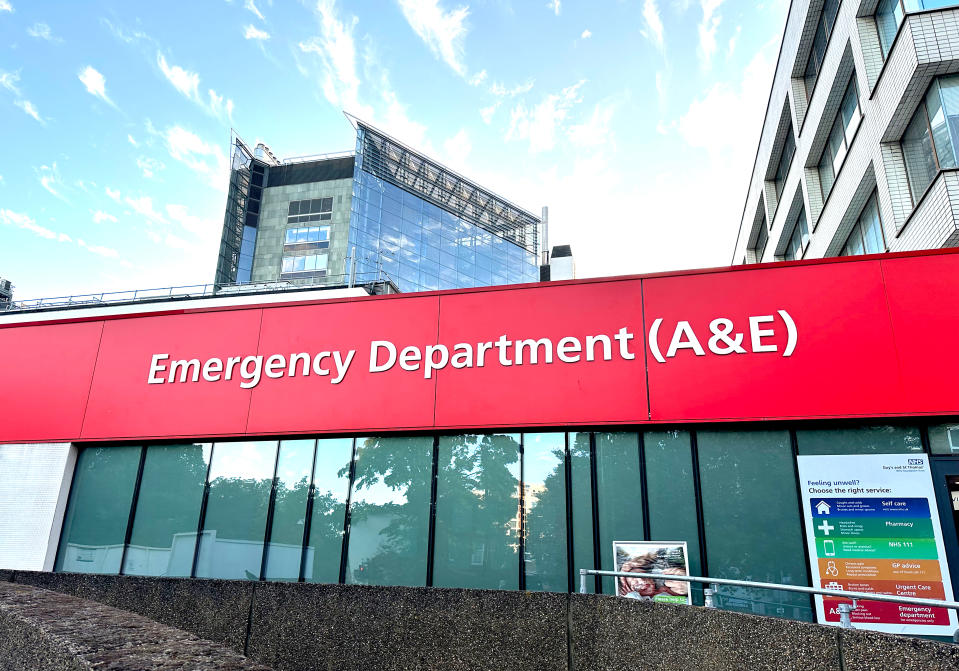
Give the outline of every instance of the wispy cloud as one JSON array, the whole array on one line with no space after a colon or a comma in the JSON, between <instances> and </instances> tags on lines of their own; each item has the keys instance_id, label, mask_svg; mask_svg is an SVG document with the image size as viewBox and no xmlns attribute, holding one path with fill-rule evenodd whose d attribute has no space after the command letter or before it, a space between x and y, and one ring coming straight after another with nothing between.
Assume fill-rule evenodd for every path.
<instances>
[{"instance_id":1,"label":"wispy cloud","mask_svg":"<svg viewBox=\"0 0 959 671\"><path fill-rule=\"evenodd\" d=\"M547 3L547 8L554 12L555 16L559 16L561 12L561 0L549 0Z\"/></svg>"},{"instance_id":2,"label":"wispy cloud","mask_svg":"<svg viewBox=\"0 0 959 671\"><path fill-rule=\"evenodd\" d=\"M22 99L18 99L13 103L18 107L41 124L45 124L45 120L40 115L34 104L28 100Z\"/></svg>"},{"instance_id":3,"label":"wispy cloud","mask_svg":"<svg viewBox=\"0 0 959 671\"><path fill-rule=\"evenodd\" d=\"M200 237L209 238L212 236L218 236L220 232L220 228L215 221L198 216L190 214L187 207L181 204L168 204L165 209L170 220L181 225L186 230Z\"/></svg>"},{"instance_id":4,"label":"wispy cloud","mask_svg":"<svg viewBox=\"0 0 959 671\"><path fill-rule=\"evenodd\" d=\"M466 5L447 11L440 8L438 0L399 0L400 7L407 21L414 31L427 45L436 57L441 59L459 75L466 77L467 69L463 61L464 55L464 41L467 33L466 20L470 12Z\"/></svg>"},{"instance_id":5,"label":"wispy cloud","mask_svg":"<svg viewBox=\"0 0 959 671\"><path fill-rule=\"evenodd\" d=\"M86 66L78 75L79 80L83 83L87 91L91 94L116 108L115 104L109 97L106 92L105 83L105 78L101 73L91 66Z\"/></svg>"},{"instance_id":6,"label":"wispy cloud","mask_svg":"<svg viewBox=\"0 0 959 671\"><path fill-rule=\"evenodd\" d=\"M655 0L644 0L643 10L644 26L644 33L660 51L664 51L664 28L659 9Z\"/></svg>"},{"instance_id":7,"label":"wispy cloud","mask_svg":"<svg viewBox=\"0 0 959 671\"><path fill-rule=\"evenodd\" d=\"M106 222L110 222L115 223L118 221L116 217L104 211L100 210L95 210L97 211L92 211L92 218L95 224L100 224Z\"/></svg>"},{"instance_id":8,"label":"wispy cloud","mask_svg":"<svg viewBox=\"0 0 959 671\"><path fill-rule=\"evenodd\" d=\"M214 89L208 89L206 98L201 94L199 89L201 79L199 74L176 65L169 64L163 54L158 51L157 56L157 64L161 71L170 83L183 95L217 118L225 118L231 122L234 108L233 100L217 94Z\"/></svg>"},{"instance_id":9,"label":"wispy cloud","mask_svg":"<svg viewBox=\"0 0 959 671\"><path fill-rule=\"evenodd\" d=\"M13 8L9 0L0 0L0 12L4 11L9 12L14 12Z\"/></svg>"},{"instance_id":10,"label":"wispy cloud","mask_svg":"<svg viewBox=\"0 0 959 671\"><path fill-rule=\"evenodd\" d=\"M244 8L248 10L257 16L261 20L265 20L264 16L261 12L256 6L254 0L245 0Z\"/></svg>"},{"instance_id":11,"label":"wispy cloud","mask_svg":"<svg viewBox=\"0 0 959 671\"><path fill-rule=\"evenodd\" d=\"M742 31L742 26L738 25L734 34L729 40L728 45L727 58L731 58L734 53L740 36Z\"/></svg>"},{"instance_id":12,"label":"wispy cloud","mask_svg":"<svg viewBox=\"0 0 959 671\"><path fill-rule=\"evenodd\" d=\"M67 200L60 191L62 188L62 183L56 162L53 162L51 166L43 165L36 170L40 182L43 188L57 198L67 202Z\"/></svg>"},{"instance_id":13,"label":"wispy cloud","mask_svg":"<svg viewBox=\"0 0 959 671\"><path fill-rule=\"evenodd\" d=\"M47 228L36 224L35 220L26 214L17 212L7 209L0 209L0 223L11 226L27 230L41 237L55 241L58 237L57 233Z\"/></svg>"},{"instance_id":14,"label":"wispy cloud","mask_svg":"<svg viewBox=\"0 0 959 671\"><path fill-rule=\"evenodd\" d=\"M319 0L316 9L320 24L320 35L299 43L299 49L304 53L316 54L321 60L324 70L321 85L324 96L333 105L360 115L372 116L372 109L360 102L359 95L360 79L358 75L356 52L353 31L358 21L355 15L348 24L336 16L333 0Z\"/></svg>"},{"instance_id":15,"label":"wispy cloud","mask_svg":"<svg viewBox=\"0 0 959 671\"><path fill-rule=\"evenodd\" d=\"M702 20L698 27L699 41L699 54L701 63L704 69L710 69L713 57L717 48L716 35L722 18L718 11L725 0L700 0L700 4L703 14Z\"/></svg>"},{"instance_id":16,"label":"wispy cloud","mask_svg":"<svg viewBox=\"0 0 959 671\"><path fill-rule=\"evenodd\" d=\"M247 25L244 34L244 38L248 40L259 40L261 41L270 39L270 34L251 25Z\"/></svg>"},{"instance_id":17,"label":"wispy cloud","mask_svg":"<svg viewBox=\"0 0 959 671\"><path fill-rule=\"evenodd\" d=\"M117 202L121 202L121 191L112 189L109 187L105 187L105 192L108 197L112 200Z\"/></svg>"},{"instance_id":18,"label":"wispy cloud","mask_svg":"<svg viewBox=\"0 0 959 671\"><path fill-rule=\"evenodd\" d=\"M50 27L47 23L39 22L27 29L28 35L38 39L46 40L55 43L62 43L62 39L53 35Z\"/></svg>"},{"instance_id":19,"label":"wispy cloud","mask_svg":"<svg viewBox=\"0 0 959 671\"><path fill-rule=\"evenodd\" d=\"M485 107L480 109L480 113L481 117L485 124L489 125L492 121L493 116L498 108L500 103L497 102L492 105Z\"/></svg>"},{"instance_id":20,"label":"wispy cloud","mask_svg":"<svg viewBox=\"0 0 959 671\"><path fill-rule=\"evenodd\" d=\"M592 35L591 31L587 29L583 29L585 30L581 33L580 39L585 40L585 39L589 39Z\"/></svg>"},{"instance_id":21,"label":"wispy cloud","mask_svg":"<svg viewBox=\"0 0 959 671\"><path fill-rule=\"evenodd\" d=\"M132 135L133 134L128 134L127 138L129 143L133 146L135 147L139 147L138 143Z\"/></svg>"},{"instance_id":22,"label":"wispy cloud","mask_svg":"<svg viewBox=\"0 0 959 671\"><path fill-rule=\"evenodd\" d=\"M166 166L158 160L151 157L137 157L136 162L137 166L140 170L144 178L152 178L161 170Z\"/></svg>"},{"instance_id":23,"label":"wispy cloud","mask_svg":"<svg viewBox=\"0 0 959 671\"><path fill-rule=\"evenodd\" d=\"M615 112L615 106L611 103L600 103L595 105L591 117L581 124L571 126L567 132L570 140L575 146L594 149L606 146L612 141L612 119Z\"/></svg>"},{"instance_id":24,"label":"wispy cloud","mask_svg":"<svg viewBox=\"0 0 959 671\"><path fill-rule=\"evenodd\" d=\"M154 208L152 198L148 196L142 196L135 198L128 196L123 201L137 213L149 220L155 223L165 224L167 222L163 215Z\"/></svg>"},{"instance_id":25,"label":"wispy cloud","mask_svg":"<svg viewBox=\"0 0 959 671\"><path fill-rule=\"evenodd\" d=\"M0 71L0 86L1 86L15 95L20 95L20 91L17 85L20 79L19 73L3 71Z\"/></svg>"},{"instance_id":26,"label":"wispy cloud","mask_svg":"<svg viewBox=\"0 0 959 671\"><path fill-rule=\"evenodd\" d=\"M206 142L194 133L178 125L169 128L161 134L166 143L170 155L204 178L209 185L218 190L225 190L229 166L228 159L224 151L219 145Z\"/></svg>"},{"instance_id":27,"label":"wispy cloud","mask_svg":"<svg viewBox=\"0 0 959 671\"><path fill-rule=\"evenodd\" d=\"M86 249L92 253L109 258L119 258L119 252L115 249L103 246L90 244L86 242L82 239L78 239L77 244L81 247Z\"/></svg>"},{"instance_id":28,"label":"wispy cloud","mask_svg":"<svg viewBox=\"0 0 959 671\"><path fill-rule=\"evenodd\" d=\"M577 83L565 88L560 93L547 95L541 102L531 109L522 102L511 110L510 125L506 134L506 140L528 140L530 152L536 153L552 149L556 143L557 132L568 116L570 109L583 100L578 90L585 84L587 80L582 80Z\"/></svg>"}]
</instances>

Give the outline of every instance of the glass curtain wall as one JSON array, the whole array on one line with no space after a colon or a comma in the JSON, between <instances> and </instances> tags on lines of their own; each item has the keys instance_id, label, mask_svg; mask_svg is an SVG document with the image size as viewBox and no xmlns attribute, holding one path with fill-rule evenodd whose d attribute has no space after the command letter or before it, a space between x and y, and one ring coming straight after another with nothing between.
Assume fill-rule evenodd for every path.
<instances>
[{"instance_id":1,"label":"glass curtain wall","mask_svg":"<svg viewBox=\"0 0 959 671\"><path fill-rule=\"evenodd\" d=\"M901 145L914 205L921 198L940 170L957 168L955 147L959 140L959 76L954 75L934 80L907 127L901 140Z\"/></svg>"},{"instance_id":2,"label":"glass curtain wall","mask_svg":"<svg viewBox=\"0 0 959 671\"><path fill-rule=\"evenodd\" d=\"M58 571L351 583L561 591L579 588L579 568L614 568L613 541L686 542L690 574L808 586L795 457L810 454L923 453L920 428L908 426L861 427L787 430L686 430L513 433L310 439L86 448L80 452L55 566ZM718 593L719 608L804 620L814 617L807 597L762 590L723 588ZM950 424L929 429L933 453L959 452L959 429ZM613 579L589 578L586 590L614 593ZM692 587L694 603L702 603L702 587Z\"/></svg>"}]
</instances>

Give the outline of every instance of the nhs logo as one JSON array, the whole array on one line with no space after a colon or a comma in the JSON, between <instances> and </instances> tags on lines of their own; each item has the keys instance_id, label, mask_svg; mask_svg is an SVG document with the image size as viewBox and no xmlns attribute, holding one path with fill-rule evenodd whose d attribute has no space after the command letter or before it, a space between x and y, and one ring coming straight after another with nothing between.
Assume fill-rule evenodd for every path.
<instances>
[{"instance_id":1,"label":"nhs logo","mask_svg":"<svg viewBox=\"0 0 959 671\"><path fill-rule=\"evenodd\" d=\"M908 459L907 460L907 464L910 465L917 465L921 466L924 462L923 459L917 458L910 458Z\"/></svg>"}]
</instances>

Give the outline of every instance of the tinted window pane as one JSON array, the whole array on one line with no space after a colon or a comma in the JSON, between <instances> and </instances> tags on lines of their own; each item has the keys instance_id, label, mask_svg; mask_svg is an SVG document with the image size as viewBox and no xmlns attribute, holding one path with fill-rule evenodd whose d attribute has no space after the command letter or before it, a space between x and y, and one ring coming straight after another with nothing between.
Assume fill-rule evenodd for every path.
<instances>
[{"instance_id":1,"label":"tinted window pane","mask_svg":"<svg viewBox=\"0 0 959 671\"><path fill-rule=\"evenodd\" d=\"M959 111L959 78L949 77L941 79L934 83L926 97L926 103L934 144L941 169L956 168L956 160L954 142L957 118Z\"/></svg>"},{"instance_id":2,"label":"tinted window pane","mask_svg":"<svg viewBox=\"0 0 959 671\"><path fill-rule=\"evenodd\" d=\"M862 428L841 429L803 430L797 431L798 449L799 454L806 455L919 453L923 452L918 429L911 427L883 426L860 427Z\"/></svg>"},{"instance_id":3,"label":"tinted window pane","mask_svg":"<svg viewBox=\"0 0 959 671\"><path fill-rule=\"evenodd\" d=\"M663 432L649 432L644 435L644 444L649 522L651 540L668 541L685 541L687 545L690 575L702 575L692 460L689 433L684 431L667 431ZM695 603L701 603L702 586L694 584L692 588Z\"/></svg>"},{"instance_id":4,"label":"tinted window pane","mask_svg":"<svg viewBox=\"0 0 959 671\"><path fill-rule=\"evenodd\" d=\"M306 516L306 506L313 464L314 440L289 440L281 442L276 474L276 489L271 531L267 554L265 577L270 580L297 580L299 576Z\"/></svg>"},{"instance_id":5,"label":"tinted window pane","mask_svg":"<svg viewBox=\"0 0 959 671\"><path fill-rule=\"evenodd\" d=\"M875 194L867 204L861 216L859 225L861 226L864 245L865 253L880 253L886 250L882 232L882 227Z\"/></svg>"},{"instance_id":6,"label":"tinted window pane","mask_svg":"<svg viewBox=\"0 0 959 671\"><path fill-rule=\"evenodd\" d=\"M808 585L794 463L788 433L784 431L721 432L697 431L705 535L709 576L786 584ZM723 587L716 593L719 607L743 612L811 621L813 616L807 596L756 589Z\"/></svg>"},{"instance_id":7,"label":"tinted window pane","mask_svg":"<svg viewBox=\"0 0 959 671\"><path fill-rule=\"evenodd\" d=\"M316 463L314 473L314 489L309 542L307 548L305 576L307 581L336 583L339 579L347 496L349 491L349 470L352 457L353 440L349 438L323 439L317 441Z\"/></svg>"},{"instance_id":8,"label":"tinted window pane","mask_svg":"<svg viewBox=\"0 0 959 671\"><path fill-rule=\"evenodd\" d=\"M933 426L929 428L929 434L931 450L933 454L959 455L959 424L949 424L945 425Z\"/></svg>"},{"instance_id":9,"label":"tinted window pane","mask_svg":"<svg viewBox=\"0 0 959 671\"><path fill-rule=\"evenodd\" d=\"M599 552L601 570L613 570L613 541L644 541L642 492L639 471L639 447L637 433L597 433L595 437L596 443L596 467L600 546ZM604 593L615 594L613 578L606 577L602 580Z\"/></svg>"},{"instance_id":10,"label":"tinted window pane","mask_svg":"<svg viewBox=\"0 0 959 671\"><path fill-rule=\"evenodd\" d=\"M526 513L525 558L526 590L562 591L566 592L569 588L567 565L565 443L565 434L561 433L525 434L523 441L523 464L524 506Z\"/></svg>"},{"instance_id":11,"label":"tinted window pane","mask_svg":"<svg viewBox=\"0 0 959 671\"><path fill-rule=\"evenodd\" d=\"M272 486L277 446L276 441L259 442L218 443L214 446L209 478L209 490L205 521L199 548L196 577L258 580L260 573L268 505Z\"/></svg>"},{"instance_id":12,"label":"tinted window pane","mask_svg":"<svg viewBox=\"0 0 959 671\"><path fill-rule=\"evenodd\" d=\"M141 452L140 446L84 448L78 456L68 509L65 518L56 569L62 571L115 574L119 572L123 548Z\"/></svg>"},{"instance_id":13,"label":"tinted window pane","mask_svg":"<svg viewBox=\"0 0 959 671\"><path fill-rule=\"evenodd\" d=\"M519 435L448 435L440 438L437 484L436 527L433 582L434 586L448 586L499 589L517 589L519 579L518 542L519 507Z\"/></svg>"},{"instance_id":14,"label":"tinted window pane","mask_svg":"<svg viewBox=\"0 0 959 671\"><path fill-rule=\"evenodd\" d=\"M405 437L401 438L357 438L355 474L350 511L351 520L346 581L352 583L389 585L424 585L426 576L428 530L431 487L433 441L431 437Z\"/></svg>"},{"instance_id":15,"label":"tinted window pane","mask_svg":"<svg viewBox=\"0 0 959 671\"><path fill-rule=\"evenodd\" d=\"M148 447L143 472L130 544L127 550L123 572L132 575L166 576L187 577L191 575L201 505L211 448L210 444L190 444L186 445L156 445Z\"/></svg>"},{"instance_id":16,"label":"tinted window pane","mask_svg":"<svg viewBox=\"0 0 959 671\"><path fill-rule=\"evenodd\" d=\"M876 9L875 19L884 58L887 56L892 44L903 16L899 0L881 0Z\"/></svg>"},{"instance_id":17,"label":"tinted window pane","mask_svg":"<svg viewBox=\"0 0 959 671\"><path fill-rule=\"evenodd\" d=\"M929 135L924 105L920 105L904 134L901 143L911 190L914 201L918 201L937 173L931 139Z\"/></svg>"},{"instance_id":18,"label":"tinted window pane","mask_svg":"<svg viewBox=\"0 0 959 671\"><path fill-rule=\"evenodd\" d=\"M574 574L576 578L576 589L579 587L578 570L583 569L594 569L593 540L593 524L589 432L570 433L569 439L571 480L572 520ZM587 589L590 593L595 592L595 580L590 577L587 581Z\"/></svg>"}]
</instances>

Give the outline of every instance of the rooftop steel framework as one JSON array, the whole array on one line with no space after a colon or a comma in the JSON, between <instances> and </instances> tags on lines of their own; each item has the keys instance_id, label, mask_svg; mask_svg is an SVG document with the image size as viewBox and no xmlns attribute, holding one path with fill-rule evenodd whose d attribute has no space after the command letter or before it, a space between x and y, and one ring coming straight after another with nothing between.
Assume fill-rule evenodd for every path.
<instances>
[{"instance_id":1,"label":"rooftop steel framework","mask_svg":"<svg viewBox=\"0 0 959 671\"><path fill-rule=\"evenodd\" d=\"M532 253L537 253L539 218L499 196L483 188L452 170L414 150L367 123L348 114L348 118L358 131L358 165L362 170L412 193L425 200L473 223L485 230L522 247Z\"/></svg>"}]
</instances>

